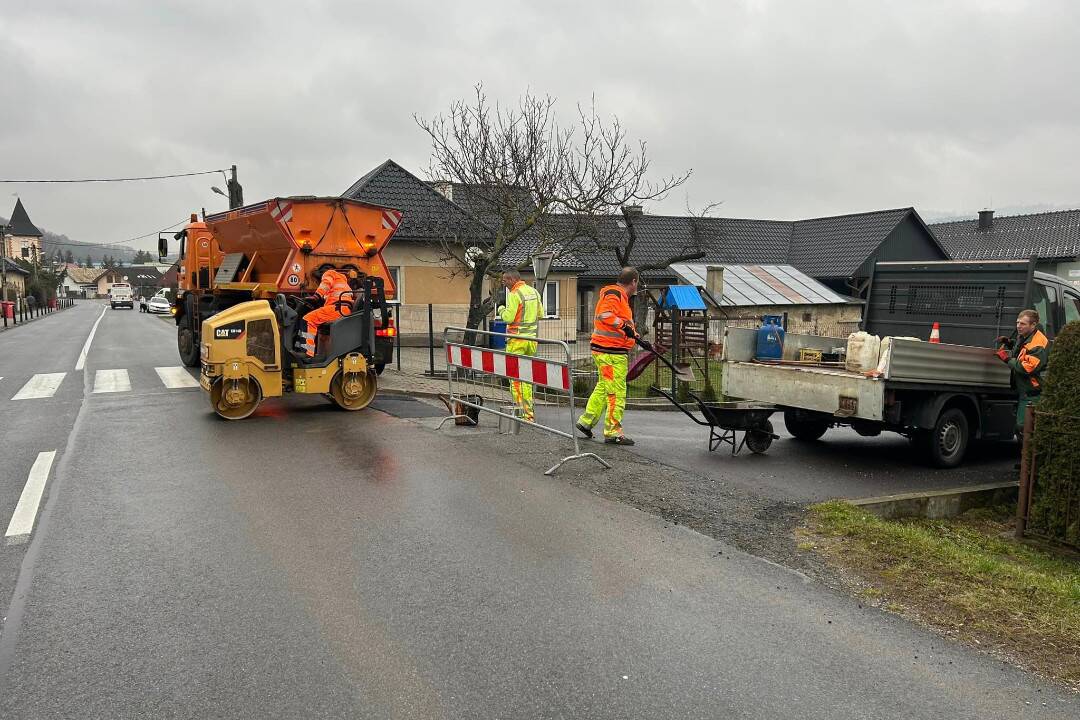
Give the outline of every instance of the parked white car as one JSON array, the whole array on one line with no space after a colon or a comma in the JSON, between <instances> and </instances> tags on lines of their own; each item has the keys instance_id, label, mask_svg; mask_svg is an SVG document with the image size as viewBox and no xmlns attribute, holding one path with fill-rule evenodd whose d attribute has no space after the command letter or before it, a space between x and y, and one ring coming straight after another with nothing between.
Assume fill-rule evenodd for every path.
<instances>
[{"instance_id":1,"label":"parked white car","mask_svg":"<svg viewBox=\"0 0 1080 720\"><path fill-rule=\"evenodd\" d=\"M156 295L148 301L148 313L167 314L171 313L171 303L168 297L161 295Z\"/></svg>"}]
</instances>

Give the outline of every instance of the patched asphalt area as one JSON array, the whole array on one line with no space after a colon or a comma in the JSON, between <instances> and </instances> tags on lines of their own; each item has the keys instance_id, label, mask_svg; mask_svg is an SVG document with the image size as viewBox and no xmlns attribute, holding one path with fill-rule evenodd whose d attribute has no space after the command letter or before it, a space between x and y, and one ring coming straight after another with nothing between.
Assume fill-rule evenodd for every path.
<instances>
[{"instance_id":1,"label":"patched asphalt area","mask_svg":"<svg viewBox=\"0 0 1080 720\"><path fill-rule=\"evenodd\" d=\"M778 500L726 483L722 478L705 476L648 459L625 449L605 444L598 439L580 439L580 452L592 452L608 461L613 467L607 470L591 458L576 459L563 465L551 479L584 488L596 495L623 503L733 545L746 552L800 571L817 573L825 567L814 554L798 550L793 531L803 520L806 504ZM524 466L542 473L566 456L573 454L573 443L568 439L524 426L518 435L502 435L497 432L496 417L482 414L480 428L447 425L435 432L435 420L414 419L435 433L452 434L473 445L477 454L506 454ZM430 417L445 415L445 410L434 401L417 401L434 411Z\"/></svg>"},{"instance_id":2,"label":"patched asphalt area","mask_svg":"<svg viewBox=\"0 0 1080 720\"><path fill-rule=\"evenodd\" d=\"M444 417L448 414L446 410L410 396L387 394L381 394L372 401L370 408L399 418L410 419Z\"/></svg>"}]
</instances>

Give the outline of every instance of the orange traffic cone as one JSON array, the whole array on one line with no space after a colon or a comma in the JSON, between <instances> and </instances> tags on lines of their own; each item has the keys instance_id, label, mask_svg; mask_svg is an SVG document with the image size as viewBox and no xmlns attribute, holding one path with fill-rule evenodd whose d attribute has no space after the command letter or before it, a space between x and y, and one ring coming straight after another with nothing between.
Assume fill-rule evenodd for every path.
<instances>
[{"instance_id":1,"label":"orange traffic cone","mask_svg":"<svg viewBox=\"0 0 1080 720\"><path fill-rule=\"evenodd\" d=\"M929 340L930 343L940 343L940 324L936 320L933 324Z\"/></svg>"}]
</instances>

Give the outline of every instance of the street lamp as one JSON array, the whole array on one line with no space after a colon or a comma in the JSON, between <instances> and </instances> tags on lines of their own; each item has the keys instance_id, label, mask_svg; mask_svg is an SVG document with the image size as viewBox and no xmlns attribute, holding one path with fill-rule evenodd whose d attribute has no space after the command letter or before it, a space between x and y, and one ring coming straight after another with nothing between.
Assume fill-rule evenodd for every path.
<instances>
[{"instance_id":1,"label":"street lamp","mask_svg":"<svg viewBox=\"0 0 1080 720\"><path fill-rule=\"evenodd\" d=\"M542 293L554 259L554 253L550 251L546 251L535 254L532 258L532 265L537 285L536 289Z\"/></svg>"},{"instance_id":2,"label":"street lamp","mask_svg":"<svg viewBox=\"0 0 1080 720\"><path fill-rule=\"evenodd\" d=\"M216 186L212 186L211 188L212 192L223 196L227 198L229 197L228 194L218 187Z\"/></svg>"}]
</instances>

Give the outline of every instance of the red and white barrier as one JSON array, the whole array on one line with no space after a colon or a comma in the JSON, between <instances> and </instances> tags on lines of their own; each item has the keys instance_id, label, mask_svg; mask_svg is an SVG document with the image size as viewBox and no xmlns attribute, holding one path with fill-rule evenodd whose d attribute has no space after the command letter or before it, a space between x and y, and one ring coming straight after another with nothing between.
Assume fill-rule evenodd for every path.
<instances>
[{"instance_id":1,"label":"red and white barrier","mask_svg":"<svg viewBox=\"0 0 1080 720\"><path fill-rule=\"evenodd\" d=\"M476 370L504 378L525 382L567 392L571 389L569 365L470 346L447 342L446 347L448 365Z\"/></svg>"}]
</instances>

